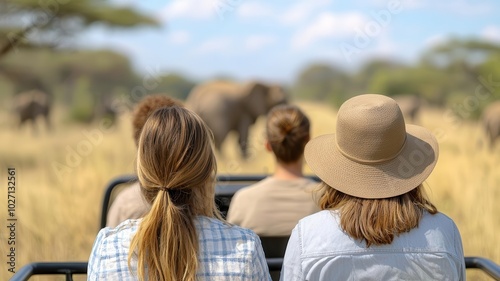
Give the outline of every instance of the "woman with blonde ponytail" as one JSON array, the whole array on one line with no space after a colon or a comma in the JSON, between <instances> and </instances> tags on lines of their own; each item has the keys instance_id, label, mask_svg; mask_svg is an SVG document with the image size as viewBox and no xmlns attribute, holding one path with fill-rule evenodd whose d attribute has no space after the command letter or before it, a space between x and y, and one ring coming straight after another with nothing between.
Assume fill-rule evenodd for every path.
<instances>
[{"instance_id":1,"label":"woman with blonde ponytail","mask_svg":"<svg viewBox=\"0 0 500 281\"><path fill-rule=\"evenodd\" d=\"M139 141L137 157L137 172L143 197L152 207L143 219L128 220L115 228L104 228L98 234L89 260L88 273L88 280L133 280L184 281L207 280L269 280L269 272L258 236L250 230L227 224L223 222L214 202L215 188L215 177L217 168L210 131L200 117L187 109L175 106L159 109L150 116L143 129Z\"/></svg>"}]
</instances>

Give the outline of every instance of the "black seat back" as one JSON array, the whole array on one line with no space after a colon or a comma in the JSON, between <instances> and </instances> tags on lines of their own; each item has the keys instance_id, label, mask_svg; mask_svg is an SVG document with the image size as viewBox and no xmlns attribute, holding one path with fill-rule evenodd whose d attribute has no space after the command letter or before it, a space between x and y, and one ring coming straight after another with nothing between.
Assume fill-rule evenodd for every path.
<instances>
[{"instance_id":1,"label":"black seat back","mask_svg":"<svg viewBox=\"0 0 500 281\"><path fill-rule=\"evenodd\" d=\"M289 236L260 236L260 238L266 259L280 258L281 260L284 256L285 252L289 238ZM270 274L273 281L278 281L280 278L280 270L274 270L270 269Z\"/></svg>"},{"instance_id":2,"label":"black seat back","mask_svg":"<svg viewBox=\"0 0 500 281\"><path fill-rule=\"evenodd\" d=\"M284 257L285 252L289 238L289 236L274 236L276 237L268 236L262 236L260 237L262 245L266 258L280 258Z\"/></svg>"}]
</instances>

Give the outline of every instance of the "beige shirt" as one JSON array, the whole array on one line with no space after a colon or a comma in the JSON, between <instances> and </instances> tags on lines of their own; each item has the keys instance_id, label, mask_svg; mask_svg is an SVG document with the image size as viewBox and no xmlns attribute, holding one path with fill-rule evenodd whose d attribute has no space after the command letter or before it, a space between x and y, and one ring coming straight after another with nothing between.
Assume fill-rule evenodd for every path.
<instances>
[{"instance_id":1,"label":"beige shirt","mask_svg":"<svg viewBox=\"0 0 500 281\"><path fill-rule=\"evenodd\" d=\"M227 217L227 221L245 228L251 229L260 236L286 236L290 235L292 230L301 218L320 211L312 196L312 190L316 187L318 183L306 178L287 180L277 179L273 177L268 177L263 180L248 187L242 189L235 193L231 201Z\"/></svg>"},{"instance_id":2,"label":"beige shirt","mask_svg":"<svg viewBox=\"0 0 500 281\"><path fill-rule=\"evenodd\" d=\"M114 228L115 227L122 222L128 219L136 219L141 218L147 213L149 209L148 205L142 196L139 183L135 183L129 186L128 186L117 195L110 208L107 215L107 219L106 226Z\"/></svg>"}]
</instances>

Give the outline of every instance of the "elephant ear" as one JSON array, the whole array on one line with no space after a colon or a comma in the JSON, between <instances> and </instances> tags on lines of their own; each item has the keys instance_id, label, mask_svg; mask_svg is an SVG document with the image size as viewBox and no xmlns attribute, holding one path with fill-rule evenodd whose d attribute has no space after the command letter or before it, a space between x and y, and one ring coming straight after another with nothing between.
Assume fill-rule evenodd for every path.
<instances>
[{"instance_id":1,"label":"elephant ear","mask_svg":"<svg viewBox=\"0 0 500 281\"><path fill-rule=\"evenodd\" d=\"M274 85L270 87L270 92L269 99L270 99L269 103L271 106L271 108L275 106L280 104L284 104L288 103L288 96L286 91L281 86L277 85Z\"/></svg>"},{"instance_id":2,"label":"elephant ear","mask_svg":"<svg viewBox=\"0 0 500 281\"><path fill-rule=\"evenodd\" d=\"M270 87L259 82L249 82L244 86L242 91L243 93L243 106L247 113L251 116L254 122L260 115L265 115L269 110L269 105Z\"/></svg>"}]
</instances>

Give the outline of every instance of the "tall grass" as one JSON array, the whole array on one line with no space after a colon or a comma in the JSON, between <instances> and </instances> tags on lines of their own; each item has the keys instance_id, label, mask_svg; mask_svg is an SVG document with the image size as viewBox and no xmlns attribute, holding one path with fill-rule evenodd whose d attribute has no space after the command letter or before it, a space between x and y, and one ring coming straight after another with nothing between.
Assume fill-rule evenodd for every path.
<instances>
[{"instance_id":1,"label":"tall grass","mask_svg":"<svg viewBox=\"0 0 500 281\"><path fill-rule=\"evenodd\" d=\"M20 130L11 127L14 120L4 112L0 112L0 181L2 188L0 194L0 238L1 265L0 280L6 280L11 276L6 267L8 249L6 228L7 224L7 167L15 167L17 172L16 207L16 269L30 262L39 261L87 261L99 224L100 207L105 186L112 177L134 172L135 147L131 136L130 115L123 115L118 122L118 126L108 130L100 130L97 123L92 127L66 125L62 122L55 122L54 130L49 133L42 129L36 137L27 127ZM486 257L500 264L500 204L496 204L500 199L500 145L493 152L479 145L484 137L475 123L448 124L443 116L443 111L427 109L418 123L438 133L440 145L440 158L434 172L427 181L428 193L439 209L453 219L457 224L463 239L465 255ZM219 161L219 174L254 174L271 173L274 168L272 156L265 151L263 143L263 118L251 129L250 158L246 161L241 160L238 155L235 136L231 134L224 146L223 152L217 156ZM335 111L326 105L299 103L312 121L313 137L335 131ZM489 280L484 274L468 269L468 278L472 280ZM94 145L88 136L90 131L102 137ZM79 146L82 153L78 165L72 151L78 151ZM89 151L83 149L86 142L91 144ZM61 113L56 111L55 121L60 119ZM310 170L305 166L306 173L311 174ZM59 165L59 173L53 165ZM64 164L67 169L61 170Z\"/></svg>"}]
</instances>

